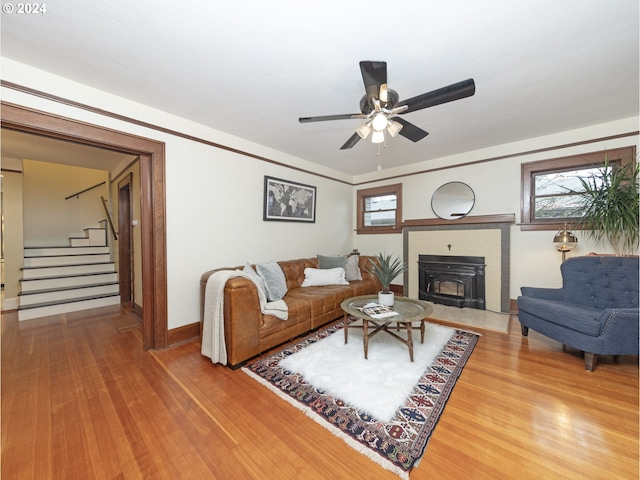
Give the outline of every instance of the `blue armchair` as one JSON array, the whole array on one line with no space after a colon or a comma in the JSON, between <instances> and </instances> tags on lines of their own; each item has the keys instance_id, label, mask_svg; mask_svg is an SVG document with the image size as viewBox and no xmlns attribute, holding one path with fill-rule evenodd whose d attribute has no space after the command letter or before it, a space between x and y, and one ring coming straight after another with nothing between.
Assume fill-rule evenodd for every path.
<instances>
[{"instance_id":1,"label":"blue armchair","mask_svg":"<svg viewBox=\"0 0 640 480\"><path fill-rule=\"evenodd\" d=\"M555 289L549 288L521 287L522 295L517 298L519 319L524 337L528 335L529 328L571 347L584 352L586 370L593 371L597 362L598 355L639 355L639 259L635 257L593 256L571 257L561 265L563 287Z\"/></svg>"}]
</instances>

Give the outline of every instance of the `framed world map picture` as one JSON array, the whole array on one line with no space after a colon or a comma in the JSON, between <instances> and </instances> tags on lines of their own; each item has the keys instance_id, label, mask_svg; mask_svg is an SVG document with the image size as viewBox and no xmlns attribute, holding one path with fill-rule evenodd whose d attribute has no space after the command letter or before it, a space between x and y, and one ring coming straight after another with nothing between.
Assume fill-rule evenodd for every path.
<instances>
[{"instance_id":1,"label":"framed world map picture","mask_svg":"<svg viewBox=\"0 0 640 480\"><path fill-rule=\"evenodd\" d=\"M316 187L293 182L276 178L265 176L264 197L263 220L268 221L286 221L307 222L314 223L316 210Z\"/></svg>"}]
</instances>

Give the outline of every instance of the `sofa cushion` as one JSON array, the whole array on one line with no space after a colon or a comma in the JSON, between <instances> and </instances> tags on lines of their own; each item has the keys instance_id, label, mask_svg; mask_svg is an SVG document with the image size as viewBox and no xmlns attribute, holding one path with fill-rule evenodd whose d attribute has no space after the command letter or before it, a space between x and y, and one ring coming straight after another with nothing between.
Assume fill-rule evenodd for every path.
<instances>
[{"instance_id":1,"label":"sofa cushion","mask_svg":"<svg viewBox=\"0 0 640 480\"><path fill-rule=\"evenodd\" d=\"M312 321L315 318L340 309L340 305L344 300L353 296L353 289L348 285L328 285L330 286L304 287L290 290L287 295L287 299L290 296L303 299L310 303Z\"/></svg>"},{"instance_id":2,"label":"sofa cushion","mask_svg":"<svg viewBox=\"0 0 640 480\"><path fill-rule=\"evenodd\" d=\"M345 268L347 259L346 255L336 255L332 256L324 255L317 255L319 269L330 269L340 267Z\"/></svg>"},{"instance_id":3,"label":"sofa cushion","mask_svg":"<svg viewBox=\"0 0 640 480\"><path fill-rule=\"evenodd\" d=\"M352 255L347 257L345 269L346 280L350 282L353 281L362 280L362 277L359 266L359 255Z\"/></svg>"},{"instance_id":4,"label":"sofa cushion","mask_svg":"<svg viewBox=\"0 0 640 480\"><path fill-rule=\"evenodd\" d=\"M305 278L301 286L304 287L318 286L335 285L349 285L345 278L345 270L341 266L336 268L324 269L306 268L304 269Z\"/></svg>"},{"instance_id":5,"label":"sofa cushion","mask_svg":"<svg viewBox=\"0 0 640 480\"><path fill-rule=\"evenodd\" d=\"M274 301L281 300L287 292L287 286L284 274L280 266L275 262L270 262L268 263L256 265L257 272L264 280L268 301Z\"/></svg>"},{"instance_id":6,"label":"sofa cushion","mask_svg":"<svg viewBox=\"0 0 640 480\"><path fill-rule=\"evenodd\" d=\"M290 290L296 288L300 288L302 283L304 280L304 268L318 268L318 263L317 258L313 257L313 258L282 261L278 262L285 276L287 284L287 289Z\"/></svg>"}]
</instances>

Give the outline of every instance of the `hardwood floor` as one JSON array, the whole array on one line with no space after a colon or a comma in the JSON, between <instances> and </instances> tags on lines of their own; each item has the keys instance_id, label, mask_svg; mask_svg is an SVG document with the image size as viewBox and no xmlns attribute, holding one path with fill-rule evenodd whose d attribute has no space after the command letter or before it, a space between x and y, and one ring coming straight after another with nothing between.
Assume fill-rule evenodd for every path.
<instances>
[{"instance_id":1,"label":"hardwood floor","mask_svg":"<svg viewBox=\"0 0 640 480\"><path fill-rule=\"evenodd\" d=\"M141 328L129 325L130 314L114 306L18 323L15 312L2 315L1 479L271 479L391 479L398 478L350 448L341 440L238 370L212 364L199 354L200 342L191 342L161 351L143 351ZM562 352L562 346L531 331L527 340L521 336L515 316L508 335L487 332L481 337L450 398L420 465L411 472L411 480L464 478L481 479L537 479L546 478L638 479L639 394L637 358L621 358L619 365L604 357L592 373L586 372L579 352Z\"/></svg>"}]
</instances>

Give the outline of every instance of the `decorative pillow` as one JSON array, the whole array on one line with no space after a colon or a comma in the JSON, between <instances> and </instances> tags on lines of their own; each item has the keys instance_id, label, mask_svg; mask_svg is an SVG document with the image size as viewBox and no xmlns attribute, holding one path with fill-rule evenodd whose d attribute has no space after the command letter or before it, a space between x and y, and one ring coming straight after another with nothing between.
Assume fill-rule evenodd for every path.
<instances>
[{"instance_id":1,"label":"decorative pillow","mask_svg":"<svg viewBox=\"0 0 640 480\"><path fill-rule=\"evenodd\" d=\"M268 262L268 263L256 265L257 273L263 278L267 294L267 299L271 302L281 300L285 295L287 291L286 279L280 266L275 262Z\"/></svg>"},{"instance_id":2,"label":"decorative pillow","mask_svg":"<svg viewBox=\"0 0 640 480\"><path fill-rule=\"evenodd\" d=\"M253 269L251 265L247 262L244 266L243 273L247 274L251 280L255 283L259 291L260 298L266 299L267 297L266 289L264 279Z\"/></svg>"},{"instance_id":3,"label":"decorative pillow","mask_svg":"<svg viewBox=\"0 0 640 480\"><path fill-rule=\"evenodd\" d=\"M334 285L349 285L345 278L345 270L340 267L336 267L338 268L324 269L304 268L305 279L301 285L302 287Z\"/></svg>"},{"instance_id":4,"label":"decorative pillow","mask_svg":"<svg viewBox=\"0 0 640 480\"><path fill-rule=\"evenodd\" d=\"M347 281L362 280L362 278L359 266L359 255L352 255L347 257L346 261L345 272Z\"/></svg>"},{"instance_id":5,"label":"decorative pillow","mask_svg":"<svg viewBox=\"0 0 640 480\"><path fill-rule=\"evenodd\" d=\"M345 255L325 256L327 255L317 255L318 263L320 269L328 269L342 267L340 268L345 268L346 266L347 257Z\"/></svg>"}]
</instances>

